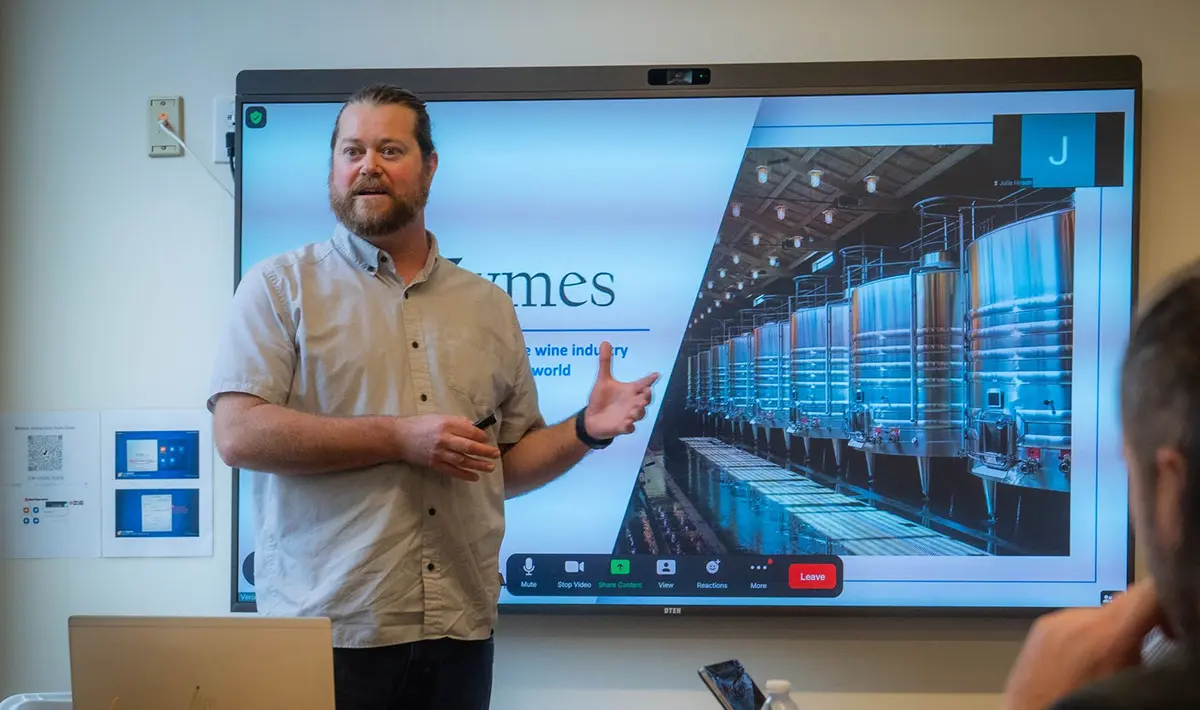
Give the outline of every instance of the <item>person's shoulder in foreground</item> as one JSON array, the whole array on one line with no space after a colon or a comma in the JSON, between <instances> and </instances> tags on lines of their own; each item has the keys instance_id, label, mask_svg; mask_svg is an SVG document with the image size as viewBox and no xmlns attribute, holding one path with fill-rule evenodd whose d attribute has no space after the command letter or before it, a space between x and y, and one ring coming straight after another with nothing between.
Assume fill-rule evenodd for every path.
<instances>
[{"instance_id":1,"label":"person's shoulder in foreground","mask_svg":"<svg viewBox=\"0 0 1200 710\"><path fill-rule=\"evenodd\" d=\"M1157 710L1191 708L1200 708L1200 664L1189 662L1153 668L1134 668L1094 683L1064 698L1053 705L1051 710Z\"/></svg>"}]
</instances>

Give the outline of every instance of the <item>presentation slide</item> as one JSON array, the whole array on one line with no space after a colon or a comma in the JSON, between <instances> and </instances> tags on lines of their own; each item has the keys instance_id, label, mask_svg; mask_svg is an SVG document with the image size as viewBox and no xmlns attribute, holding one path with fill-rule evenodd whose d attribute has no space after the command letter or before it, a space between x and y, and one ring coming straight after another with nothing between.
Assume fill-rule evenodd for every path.
<instances>
[{"instance_id":1,"label":"presentation slide","mask_svg":"<svg viewBox=\"0 0 1200 710\"><path fill-rule=\"evenodd\" d=\"M1120 448L1116 373L1130 323L1133 263L1135 94L1131 89L910 95L431 102L429 108L440 161L426 216L445 256L508 291L523 328L546 420L561 421L583 406L595 377L600 343L612 342L614 376L625 380L660 371L655 399L638 429L539 491L508 501L501 559L502 606L607 605L668 607L1091 607L1126 587L1128 558L1127 479ZM242 106L240 261L242 272L277 253L330 238L336 224L328 204L329 140L340 104L281 101ZM237 600L253 602L252 472L242 471L237 504ZM118 519L141 534L165 526L169 505L138 494ZM126 447L130 471L156 465L154 450Z\"/></svg>"},{"instance_id":2,"label":"presentation slide","mask_svg":"<svg viewBox=\"0 0 1200 710\"><path fill-rule=\"evenodd\" d=\"M199 479L199 443L200 433L196 431L119 431L115 433L116 449L115 461L116 465L115 475L119 479Z\"/></svg>"},{"instance_id":3,"label":"presentation slide","mask_svg":"<svg viewBox=\"0 0 1200 710\"><path fill-rule=\"evenodd\" d=\"M137 537L177 538L200 537L199 512L199 490L192 489L116 489L115 494L115 535L120 538Z\"/></svg>"}]
</instances>

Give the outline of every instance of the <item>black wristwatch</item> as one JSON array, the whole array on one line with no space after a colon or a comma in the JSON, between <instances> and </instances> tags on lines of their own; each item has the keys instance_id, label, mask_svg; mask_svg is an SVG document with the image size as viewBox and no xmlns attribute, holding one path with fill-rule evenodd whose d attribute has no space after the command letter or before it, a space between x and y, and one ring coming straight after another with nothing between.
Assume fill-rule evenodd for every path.
<instances>
[{"instance_id":1,"label":"black wristwatch","mask_svg":"<svg viewBox=\"0 0 1200 710\"><path fill-rule=\"evenodd\" d=\"M606 448L613 440L612 438L604 439L597 439L589 435L586 430L584 417L585 417L586 408L580 410L575 417L575 430L577 438L583 443L591 449L597 450Z\"/></svg>"}]
</instances>

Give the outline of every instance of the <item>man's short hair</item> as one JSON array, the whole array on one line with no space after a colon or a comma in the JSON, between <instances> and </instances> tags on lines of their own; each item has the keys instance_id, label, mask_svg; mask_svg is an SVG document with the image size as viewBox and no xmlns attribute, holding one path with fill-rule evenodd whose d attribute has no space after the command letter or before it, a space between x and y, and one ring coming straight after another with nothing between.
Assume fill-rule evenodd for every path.
<instances>
[{"instance_id":1,"label":"man's short hair","mask_svg":"<svg viewBox=\"0 0 1200 710\"><path fill-rule=\"evenodd\" d=\"M1191 456L1200 437L1196 431L1200 424L1200 264L1193 264L1172 276L1149 302L1137 318L1126 351L1121 371L1120 388L1122 426L1129 449L1144 474L1152 473L1157 450L1165 447L1175 449L1188 458L1189 473L1200 474L1200 461ZM1200 484L1200 477L1191 476L1190 480Z\"/></svg>"},{"instance_id":2,"label":"man's short hair","mask_svg":"<svg viewBox=\"0 0 1200 710\"><path fill-rule=\"evenodd\" d=\"M376 83L365 86L357 91L346 100L340 110L334 125L331 141L331 152L336 146L341 116L347 106L357 104L377 106L399 105L411 109L416 116L414 135L424 160L429 160L434 151L430 118L424 101L413 92L390 84Z\"/></svg>"}]
</instances>

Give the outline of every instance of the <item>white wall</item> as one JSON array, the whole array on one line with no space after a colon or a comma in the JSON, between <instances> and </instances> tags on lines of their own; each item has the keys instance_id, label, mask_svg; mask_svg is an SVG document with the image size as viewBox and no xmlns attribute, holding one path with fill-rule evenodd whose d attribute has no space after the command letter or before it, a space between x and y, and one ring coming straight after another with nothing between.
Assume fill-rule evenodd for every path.
<instances>
[{"instance_id":1,"label":"white wall","mask_svg":"<svg viewBox=\"0 0 1200 710\"><path fill-rule=\"evenodd\" d=\"M1200 59L1193 31L1200 25L1200 3L1184 0L1125 2L1101 0L862 0L855 2L657 0L470 2L259 1L9 0L0 3L0 176L0 411L201 406L220 315L232 288L232 202L191 159L150 160L144 153L143 101L153 93L185 96L187 137L198 154L209 155L211 97L233 93L235 73L244 68L276 68L804 61L1136 52L1144 59L1146 83L1141 273L1144 290L1178 261L1200 254L1190 207L1195 204ZM505 618L501 624L495 707L670 708L713 707L694 674L702 663L740 655L758 677L789 676L809 697L806 708L991 708L1020 641L1020 624L850 620L718 621L687 619ZM217 469L217 556L202 560L0 562L0 694L67 688L65 618L72 613L222 614L227 610L230 489L226 470ZM123 334L123 322L133 316L155 320L161 356Z\"/></svg>"}]
</instances>

